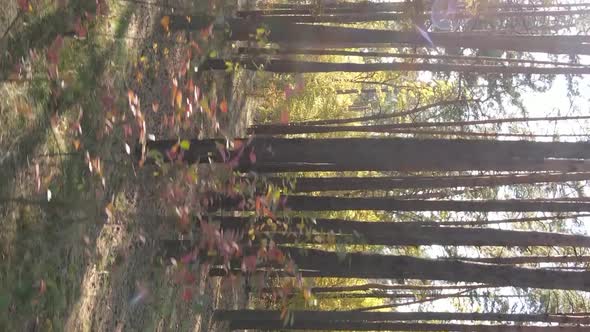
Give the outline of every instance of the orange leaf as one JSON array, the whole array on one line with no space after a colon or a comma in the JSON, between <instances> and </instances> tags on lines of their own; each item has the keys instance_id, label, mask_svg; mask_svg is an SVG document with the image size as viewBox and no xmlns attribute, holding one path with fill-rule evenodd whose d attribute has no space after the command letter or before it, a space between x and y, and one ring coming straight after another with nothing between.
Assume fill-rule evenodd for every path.
<instances>
[{"instance_id":1,"label":"orange leaf","mask_svg":"<svg viewBox=\"0 0 590 332\"><path fill-rule=\"evenodd\" d=\"M176 103L177 107L181 108L182 106L182 91L178 90L177 89L176 96Z\"/></svg>"},{"instance_id":2,"label":"orange leaf","mask_svg":"<svg viewBox=\"0 0 590 332\"><path fill-rule=\"evenodd\" d=\"M80 149L81 143L79 139L75 139L73 142L74 147L77 152Z\"/></svg>"},{"instance_id":3,"label":"orange leaf","mask_svg":"<svg viewBox=\"0 0 590 332\"><path fill-rule=\"evenodd\" d=\"M161 25L166 32L169 32L170 17L166 15L167 16L163 16L160 22Z\"/></svg>"},{"instance_id":4,"label":"orange leaf","mask_svg":"<svg viewBox=\"0 0 590 332\"><path fill-rule=\"evenodd\" d=\"M226 100L223 100L220 104L219 106L221 110L222 113L227 113L228 111L228 106Z\"/></svg>"}]
</instances>

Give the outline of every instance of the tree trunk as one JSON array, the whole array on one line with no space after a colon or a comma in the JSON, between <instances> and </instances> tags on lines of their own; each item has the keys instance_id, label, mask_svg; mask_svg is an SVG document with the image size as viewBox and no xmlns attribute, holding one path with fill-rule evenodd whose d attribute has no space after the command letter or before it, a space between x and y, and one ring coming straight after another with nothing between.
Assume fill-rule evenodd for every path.
<instances>
[{"instance_id":1,"label":"tree trunk","mask_svg":"<svg viewBox=\"0 0 590 332\"><path fill-rule=\"evenodd\" d=\"M297 14L289 15L271 13L263 15L249 17L249 19L263 23L273 23L277 22L290 23L338 23L342 24L368 22L391 21L404 21L408 22L410 18L407 13L385 12L375 12L370 14L348 13L339 13L335 15L324 15L326 14L314 15ZM515 18L520 19L528 17L558 17L578 15L586 15L590 14L590 10L586 9L579 9L577 10L558 10L536 11L483 11L478 13L477 17L481 19L491 20L496 19L506 19ZM454 15L454 19L469 19L475 16L471 14L459 13ZM430 19L430 14L415 15L414 19L420 21Z\"/></svg>"},{"instance_id":2,"label":"tree trunk","mask_svg":"<svg viewBox=\"0 0 590 332\"><path fill-rule=\"evenodd\" d=\"M486 285L473 284L463 285L413 285L407 284L395 285L371 283L366 284L351 286L316 287L309 288L312 293L326 293L333 292L354 291L358 291L381 290L381 291L402 290L429 291L444 290L487 288ZM272 292L272 289L264 288L266 289L262 289L263 292Z\"/></svg>"},{"instance_id":3,"label":"tree trunk","mask_svg":"<svg viewBox=\"0 0 590 332\"><path fill-rule=\"evenodd\" d=\"M392 58L415 59L434 59L443 60L443 62L451 62L454 60L480 62L492 62L513 63L537 65L563 66L574 67L588 67L587 65L574 63L550 61L509 58L505 58L482 56L447 55L429 54L378 52L372 51L367 52L361 51L338 50L330 49L285 48L247 48L243 47L238 49L238 54L261 55L289 55L293 54L308 55L348 56L365 57Z\"/></svg>"},{"instance_id":4,"label":"tree trunk","mask_svg":"<svg viewBox=\"0 0 590 332\"><path fill-rule=\"evenodd\" d=\"M453 258L454 260L456 259L464 261L477 262L483 263L498 264L510 265L517 264L527 264L550 263L590 263L590 256L520 256L518 257L485 257L481 258L461 257Z\"/></svg>"},{"instance_id":5,"label":"tree trunk","mask_svg":"<svg viewBox=\"0 0 590 332\"><path fill-rule=\"evenodd\" d=\"M490 131L488 132L479 132L460 130L433 130L411 129L393 129L387 132L390 134L403 134L418 135L425 138L436 138L436 136L450 136L458 138L477 137L490 137L495 138L502 137L535 139L536 138L557 138L572 137L580 139L585 139L589 135L585 134L537 134L515 133L502 133ZM399 137L402 135L391 135L388 137Z\"/></svg>"},{"instance_id":6,"label":"tree trunk","mask_svg":"<svg viewBox=\"0 0 590 332\"><path fill-rule=\"evenodd\" d=\"M295 184L290 189L294 192L337 191L372 190L417 189L452 188L463 187L490 187L520 184L553 183L563 183L573 181L590 181L590 172L584 173L543 173L521 174L507 174L480 176L469 175L465 176L418 176L396 177L309 177L291 178L287 181ZM278 177L266 179L277 185L281 185L288 180Z\"/></svg>"},{"instance_id":7,"label":"tree trunk","mask_svg":"<svg viewBox=\"0 0 590 332\"><path fill-rule=\"evenodd\" d=\"M544 67L522 66L487 65L468 64L470 65L439 63L414 63L404 62L382 63L345 63L302 61L295 60L262 58L244 59L239 58L229 61L226 59L216 59L208 58L199 68L199 70L227 70L229 62L239 63L242 68L253 70L262 70L275 73L312 73L335 72L360 72L364 73L371 72L397 71L412 72L420 71L441 72L457 72L487 74L500 74L509 75L520 74L531 75L535 74L542 75L585 75L590 74L590 67Z\"/></svg>"},{"instance_id":8,"label":"tree trunk","mask_svg":"<svg viewBox=\"0 0 590 332\"><path fill-rule=\"evenodd\" d=\"M390 91L392 91L392 89L385 88L377 89L371 88L369 89L342 89L336 90L336 94L342 95L353 94L374 94L380 91L384 93L386 93Z\"/></svg>"},{"instance_id":9,"label":"tree trunk","mask_svg":"<svg viewBox=\"0 0 590 332\"><path fill-rule=\"evenodd\" d=\"M434 108L455 105L464 105L473 102L478 102L478 100L464 99L466 100L461 99L457 100L443 101L436 102L419 107L416 107L412 109L395 112L390 113L351 118L337 119L317 120L305 121L289 124L292 126L309 125L326 125L343 124L357 122L365 122L400 117L418 113ZM255 129L248 129L255 131L260 125L252 127Z\"/></svg>"},{"instance_id":10,"label":"tree trunk","mask_svg":"<svg viewBox=\"0 0 590 332\"><path fill-rule=\"evenodd\" d=\"M376 139L356 138L334 139L310 139L304 138L286 139L267 137L255 137L250 140L243 140L242 148L232 152L229 159L236 169L243 171L269 172L370 170L379 171L455 171L478 170L512 171L516 170L541 171L550 170L572 172L583 170L590 165L584 159L590 159L590 143L538 142L515 141L410 139ZM219 140L191 140L189 149L181 152L184 161L191 163L198 162L221 162L228 159L221 156L216 143L223 142ZM178 140L147 141L147 149L158 151L165 157L174 145L178 151Z\"/></svg>"},{"instance_id":11,"label":"tree trunk","mask_svg":"<svg viewBox=\"0 0 590 332\"><path fill-rule=\"evenodd\" d=\"M357 210L402 211L454 211L477 212L590 212L590 202L567 202L556 200L475 200L468 201L446 200L401 200L386 197L366 198L351 198L324 196L286 196L286 207L294 211L334 211Z\"/></svg>"},{"instance_id":12,"label":"tree trunk","mask_svg":"<svg viewBox=\"0 0 590 332\"><path fill-rule=\"evenodd\" d=\"M527 288L563 289L590 291L590 272L557 271L544 269L530 269L499 265L486 265L474 263L457 261L434 260L407 256L392 256L358 253L348 253L343 260L337 253L311 249L282 248L283 252L288 253L300 268L317 271L315 276L320 277L362 278L375 279L397 279L442 280L453 282L472 282L483 283L493 286L507 286Z\"/></svg>"},{"instance_id":13,"label":"tree trunk","mask_svg":"<svg viewBox=\"0 0 590 332\"><path fill-rule=\"evenodd\" d=\"M582 235L576 235L544 232L504 230L485 228L435 227L422 226L418 224L399 224L395 222L372 222L350 221L335 219L315 219L312 230L326 234L334 234L337 242L376 245L399 246L437 245L458 246L506 246L510 247L525 246L570 246L590 248L590 237ZM298 236L294 226L289 232L269 232L275 242L280 243L314 243L318 242L312 237L308 238L305 233ZM225 229L241 229L249 225L228 217L223 219L221 225Z\"/></svg>"},{"instance_id":14,"label":"tree trunk","mask_svg":"<svg viewBox=\"0 0 590 332\"><path fill-rule=\"evenodd\" d=\"M536 52L560 54L590 54L590 45L585 43L589 41L590 37L571 35L564 36L506 35L486 33L458 33L432 32L428 33L430 41L425 39L421 32L415 31L401 31L379 30L318 25L282 23L278 20L274 22L267 22L265 40L271 43L288 44L292 46L347 48L381 44L402 44L417 47L432 47L431 43L437 47L456 48L470 48L484 50L507 50L526 52ZM255 20L228 19L220 27L230 27L229 40L252 40L258 37L257 29L262 25ZM169 15L170 23L167 28L173 30L199 30L209 27L216 18L206 16L190 17L183 15Z\"/></svg>"},{"instance_id":15,"label":"tree trunk","mask_svg":"<svg viewBox=\"0 0 590 332\"><path fill-rule=\"evenodd\" d=\"M403 293L396 294L394 293L391 294L387 293L321 293L314 296L319 299L335 299L366 298L391 299L413 299L417 296L415 294ZM457 298L462 296L455 296L452 298Z\"/></svg>"},{"instance_id":16,"label":"tree trunk","mask_svg":"<svg viewBox=\"0 0 590 332\"><path fill-rule=\"evenodd\" d=\"M408 6L403 3L390 3L360 2L349 2L342 4L329 4L319 7L315 5L299 4L289 4L290 7L275 7L275 5L270 9L246 10L238 11L237 14L240 17L256 17L264 15L313 15L319 12L326 14L359 13L372 13L392 11L401 11Z\"/></svg>"},{"instance_id":17,"label":"tree trunk","mask_svg":"<svg viewBox=\"0 0 590 332\"><path fill-rule=\"evenodd\" d=\"M437 122L417 122L375 125L349 126L305 125L297 125L299 124L290 125L276 124L252 126L249 130L250 134L267 135L286 135L299 134L322 133L347 132L363 132L386 133L394 132L399 129L433 127L461 127L475 125L527 122L555 121L578 120L583 120L590 119L590 116L566 116L564 117L532 117L489 119L483 120L461 121ZM441 106L460 103L456 100L455 102L437 103ZM403 112L388 114L389 117L401 116ZM353 120L364 119L374 119L375 115L370 117L356 118ZM352 119L340 120L348 122ZM384 118L384 114L378 117ZM428 105L424 108L434 106Z\"/></svg>"},{"instance_id":18,"label":"tree trunk","mask_svg":"<svg viewBox=\"0 0 590 332\"><path fill-rule=\"evenodd\" d=\"M294 322L300 320L313 322L317 321L346 322L356 321L371 322L402 321L481 321L514 322L538 322L568 324L590 324L590 318L582 316L577 317L564 314L515 314L493 313L472 313L450 312L362 312L340 311L292 311L291 314L294 315ZM262 310L216 310L214 314L214 320L223 321L239 320L240 321L278 321L282 322L280 311Z\"/></svg>"},{"instance_id":19,"label":"tree trunk","mask_svg":"<svg viewBox=\"0 0 590 332\"><path fill-rule=\"evenodd\" d=\"M252 329L275 330L282 330L286 328L289 330L302 330L311 331L315 330L352 331L445 331L468 332L582 332L587 331L587 327L573 326L524 326L502 325L483 325L453 324L402 323L384 322L322 322L324 321L310 322L301 320L295 322L291 325L285 326L283 321L236 321L230 321L229 326L230 330L237 329Z\"/></svg>"}]
</instances>

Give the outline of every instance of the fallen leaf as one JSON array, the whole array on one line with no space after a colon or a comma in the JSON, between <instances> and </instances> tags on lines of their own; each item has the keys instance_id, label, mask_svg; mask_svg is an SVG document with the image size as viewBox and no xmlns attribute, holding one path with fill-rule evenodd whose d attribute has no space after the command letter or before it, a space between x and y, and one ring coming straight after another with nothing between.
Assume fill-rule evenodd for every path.
<instances>
[{"instance_id":1,"label":"fallen leaf","mask_svg":"<svg viewBox=\"0 0 590 332\"><path fill-rule=\"evenodd\" d=\"M30 0L18 0L18 5L20 10L24 12L30 12L32 11L32 7L29 1Z\"/></svg>"},{"instance_id":2,"label":"fallen leaf","mask_svg":"<svg viewBox=\"0 0 590 332\"><path fill-rule=\"evenodd\" d=\"M163 28L166 32L169 32L170 17L166 15L165 17L164 15L160 21L160 23Z\"/></svg>"},{"instance_id":3,"label":"fallen leaf","mask_svg":"<svg viewBox=\"0 0 590 332\"><path fill-rule=\"evenodd\" d=\"M81 17L79 16L78 16L74 24L74 30L78 38L86 38L88 30L87 29L82 23Z\"/></svg>"},{"instance_id":4,"label":"fallen leaf","mask_svg":"<svg viewBox=\"0 0 590 332\"><path fill-rule=\"evenodd\" d=\"M53 64L58 64L59 60L59 51L60 53L62 46L63 48L63 37L59 34L54 40L50 46L47 51L47 61Z\"/></svg>"},{"instance_id":5,"label":"fallen leaf","mask_svg":"<svg viewBox=\"0 0 590 332\"><path fill-rule=\"evenodd\" d=\"M153 112L157 113L159 109L159 102L156 101L152 103L152 108Z\"/></svg>"},{"instance_id":6,"label":"fallen leaf","mask_svg":"<svg viewBox=\"0 0 590 332\"><path fill-rule=\"evenodd\" d=\"M222 113L227 113L228 111L228 106L226 100L223 100L220 104L219 106Z\"/></svg>"},{"instance_id":7,"label":"fallen leaf","mask_svg":"<svg viewBox=\"0 0 590 332\"><path fill-rule=\"evenodd\" d=\"M182 293L182 299L186 302L190 302L192 298L192 292L190 288L185 288Z\"/></svg>"},{"instance_id":8,"label":"fallen leaf","mask_svg":"<svg viewBox=\"0 0 590 332\"><path fill-rule=\"evenodd\" d=\"M182 91L178 90L177 89L176 96L176 104L178 108L182 108Z\"/></svg>"},{"instance_id":9,"label":"fallen leaf","mask_svg":"<svg viewBox=\"0 0 590 332\"><path fill-rule=\"evenodd\" d=\"M36 187L36 192L39 193L41 189L41 185L40 170L39 165L37 162L35 165L35 169Z\"/></svg>"}]
</instances>

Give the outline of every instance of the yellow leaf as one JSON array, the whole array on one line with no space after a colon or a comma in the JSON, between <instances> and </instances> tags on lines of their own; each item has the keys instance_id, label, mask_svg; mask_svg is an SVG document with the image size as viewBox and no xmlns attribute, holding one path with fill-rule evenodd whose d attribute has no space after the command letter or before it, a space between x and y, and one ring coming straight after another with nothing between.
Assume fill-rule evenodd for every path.
<instances>
[{"instance_id":1,"label":"yellow leaf","mask_svg":"<svg viewBox=\"0 0 590 332\"><path fill-rule=\"evenodd\" d=\"M178 108L182 108L182 93L179 89L176 93L176 104Z\"/></svg>"}]
</instances>

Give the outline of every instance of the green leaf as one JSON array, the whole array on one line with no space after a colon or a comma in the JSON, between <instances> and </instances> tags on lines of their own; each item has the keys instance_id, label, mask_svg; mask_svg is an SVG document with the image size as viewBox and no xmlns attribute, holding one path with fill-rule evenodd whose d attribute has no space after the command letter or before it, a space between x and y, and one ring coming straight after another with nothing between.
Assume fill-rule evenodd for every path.
<instances>
[{"instance_id":1,"label":"green leaf","mask_svg":"<svg viewBox=\"0 0 590 332\"><path fill-rule=\"evenodd\" d=\"M180 146L182 150L186 150L185 151L190 149L190 141L186 140L183 140L180 142Z\"/></svg>"}]
</instances>

